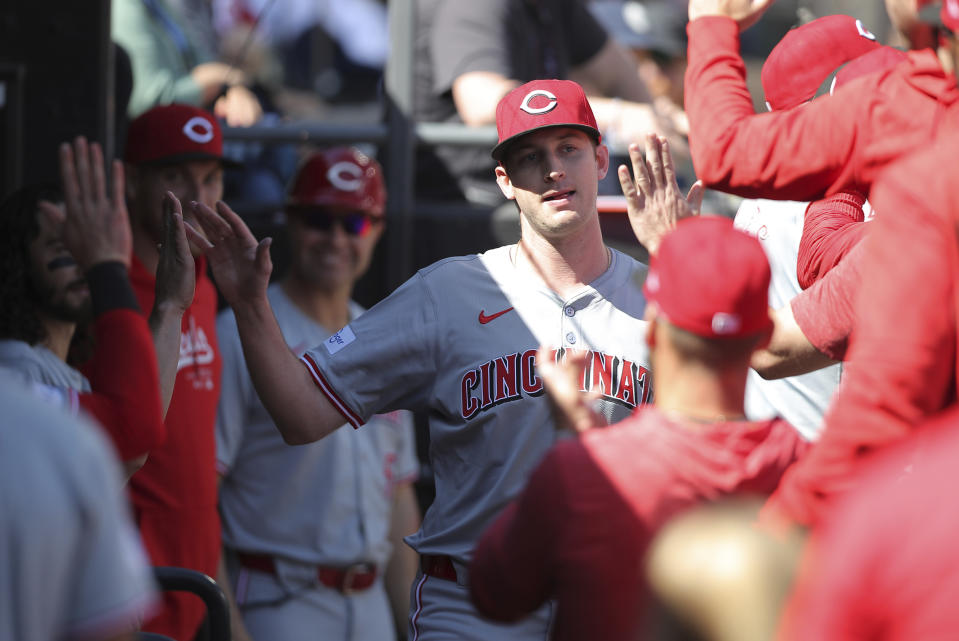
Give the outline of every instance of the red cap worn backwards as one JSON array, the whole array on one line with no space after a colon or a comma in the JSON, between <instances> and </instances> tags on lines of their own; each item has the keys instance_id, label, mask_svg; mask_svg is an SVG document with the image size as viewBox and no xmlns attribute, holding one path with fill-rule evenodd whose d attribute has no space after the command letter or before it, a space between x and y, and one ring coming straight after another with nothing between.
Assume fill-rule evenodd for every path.
<instances>
[{"instance_id":1,"label":"red cap worn backwards","mask_svg":"<svg viewBox=\"0 0 959 641\"><path fill-rule=\"evenodd\" d=\"M499 141L490 154L495 160L501 161L508 147L519 137L533 131L549 127L569 127L582 130L591 135L599 142L601 137L594 115L582 87L573 81L552 79L542 79L528 82L514 89L501 99L496 108L496 119Z\"/></svg>"},{"instance_id":2,"label":"red cap worn backwards","mask_svg":"<svg viewBox=\"0 0 959 641\"><path fill-rule=\"evenodd\" d=\"M761 80L768 108L772 110L789 109L814 98L824 81L841 66L850 61L881 47L875 36L864 27L861 21L845 15L831 15L814 20L788 32L774 48L765 61L761 73Z\"/></svg>"},{"instance_id":3,"label":"red cap worn backwards","mask_svg":"<svg viewBox=\"0 0 959 641\"><path fill-rule=\"evenodd\" d=\"M734 228L731 219L715 216L703 216L681 220L675 229L664 237L657 254L652 257L644 289L648 301L655 304L671 324L705 338L729 338L749 336L770 328L772 324L768 311L768 291L771 275L768 261L758 239Z\"/></svg>"},{"instance_id":4,"label":"red cap worn backwards","mask_svg":"<svg viewBox=\"0 0 959 641\"><path fill-rule=\"evenodd\" d=\"M203 110L193 106L181 104L168 104L154 107L136 118L129 124L123 160L132 164L155 163L174 163L192 160L217 159L228 165L237 164L223 157L223 142L221 130L214 116Z\"/></svg>"}]
</instances>

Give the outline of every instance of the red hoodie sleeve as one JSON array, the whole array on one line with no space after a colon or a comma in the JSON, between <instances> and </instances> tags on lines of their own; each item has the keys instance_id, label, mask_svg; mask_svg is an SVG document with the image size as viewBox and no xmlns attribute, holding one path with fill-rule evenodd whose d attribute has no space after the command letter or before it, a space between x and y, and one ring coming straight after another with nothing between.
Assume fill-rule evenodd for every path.
<instances>
[{"instance_id":1,"label":"red hoodie sleeve","mask_svg":"<svg viewBox=\"0 0 959 641\"><path fill-rule=\"evenodd\" d=\"M861 282L861 266L864 245L860 243L854 247L838 265L812 286L796 296L790 303L795 321L805 336L816 349L833 360L845 360L850 338L856 321L855 301Z\"/></svg>"},{"instance_id":2,"label":"red hoodie sleeve","mask_svg":"<svg viewBox=\"0 0 959 641\"><path fill-rule=\"evenodd\" d=\"M797 271L798 282L803 289L809 288L840 262L847 253L862 239L865 232L863 206L866 198L858 192L843 192L831 197L809 204L805 213L803 231L798 250Z\"/></svg>"},{"instance_id":3,"label":"red hoodie sleeve","mask_svg":"<svg viewBox=\"0 0 959 641\"><path fill-rule=\"evenodd\" d=\"M685 105L690 125L689 142L696 174L710 188L749 198L769 198L807 201L821 198L830 191L852 183L857 167L857 140L868 120L861 114L873 92L864 87L853 92L845 91L843 99L826 97L792 110L756 114L746 83L746 69L739 52L738 26L733 20L723 17L703 17L688 23L688 63L685 79ZM852 82L848 87L867 81L875 83L874 79L863 78Z\"/></svg>"},{"instance_id":4,"label":"red hoodie sleeve","mask_svg":"<svg viewBox=\"0 0 959 641\"><path fill-rule=\"evenodd\" d=\"M132 459L147 453L165 439L166 433L162 415L157 361L151 334L146 319L137 311L121 307L99 314L95 322L96 356L84 370L90 381L93 392L79 395L80 405L99 421L113 442L122 461Z\"/></svg>"},{"instance_id":5,"label":"red hoodie sleeve","mask_svg":"<svg viewBox=\"0 0 959 641\"><path fill-rule=\"evenodd\" d=\"M863 244L862 283L857 294L855 331L841 386L824 421L822 436L810 454L789 470L774 498L785 511L804 523L815 523L832 497L847 489L858 465L871 453L903 438L917 421L945 407L953 399L956 364L956 292L954 280L959 272L959 254L953 222L959 215L959 203L949 173L940 171L942 162L955 148L956 136L948 142L910 158L887 171L876 188L873 202L879 214ZM885 215L881 212L909 212L905 215ZM854 255L855 251L830 276Z\"/></svg>"}]
</instances>

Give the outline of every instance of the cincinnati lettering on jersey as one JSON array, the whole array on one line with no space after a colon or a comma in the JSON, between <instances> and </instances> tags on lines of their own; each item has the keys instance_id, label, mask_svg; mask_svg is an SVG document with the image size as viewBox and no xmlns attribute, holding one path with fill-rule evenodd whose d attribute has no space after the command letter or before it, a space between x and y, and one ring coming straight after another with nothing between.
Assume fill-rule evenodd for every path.
<instances>
[{"instance_id":1,"label":"cincinnati lettering on jersey","mask_svg":"<svg viewBox=\"0 0 959 641\"><path fill-rule=\"evenodd\" d=\"M536 348L520 353L514 353L495 358L465 372L461 380L461 414L467 421L479 413L503 403L519 400L525 396L536 397L544 392L543 382L535 372ZM599 390L604 399L632 408L649 400L651 382L648 370L643 366L627 359L590 350L585 352L587 357L581 387L582 391ZM558 362L569 353L578 353L584 350L552 350L553 358Z\"/></svg>"}]
</instances>

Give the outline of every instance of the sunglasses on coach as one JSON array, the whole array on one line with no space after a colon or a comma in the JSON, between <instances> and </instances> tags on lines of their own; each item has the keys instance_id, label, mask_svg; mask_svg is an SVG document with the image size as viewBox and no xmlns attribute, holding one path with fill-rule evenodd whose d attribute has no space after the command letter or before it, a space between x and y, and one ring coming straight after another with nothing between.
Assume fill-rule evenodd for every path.
<instances>
[{"instance_id":1,"label":"sunglasses on coach","mask_svg":"<svg viewBox=\"0 0 959 641\"><path fill-rule=\"evenodd\" d=\"M295 217L309 228L322 231L330 231L334 224L339 224L348 235L361 237L366 235L372 228L374 221L373 217L361 212L336 213L321 209L313 208L288 208L288 214Z\"/></svg>"}]
</instances>

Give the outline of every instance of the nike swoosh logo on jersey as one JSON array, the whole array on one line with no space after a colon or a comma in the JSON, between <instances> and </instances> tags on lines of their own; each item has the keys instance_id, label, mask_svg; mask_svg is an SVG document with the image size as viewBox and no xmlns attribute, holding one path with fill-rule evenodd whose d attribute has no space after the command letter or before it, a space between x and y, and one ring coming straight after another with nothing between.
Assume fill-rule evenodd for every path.
<instances>
[{"instance_id":1,"label":"nike swoosh logo on jersey","mask_svg":"<svg viewBox=\"0 0 959 641\"><path fill-rule=\"evenodd\" d=\"M484 312L483 310L480 311L478 319L480 324L486 324L495 319L513 310L512 306L501 311L488 316Z\"/></svg>"}]
</instances>

